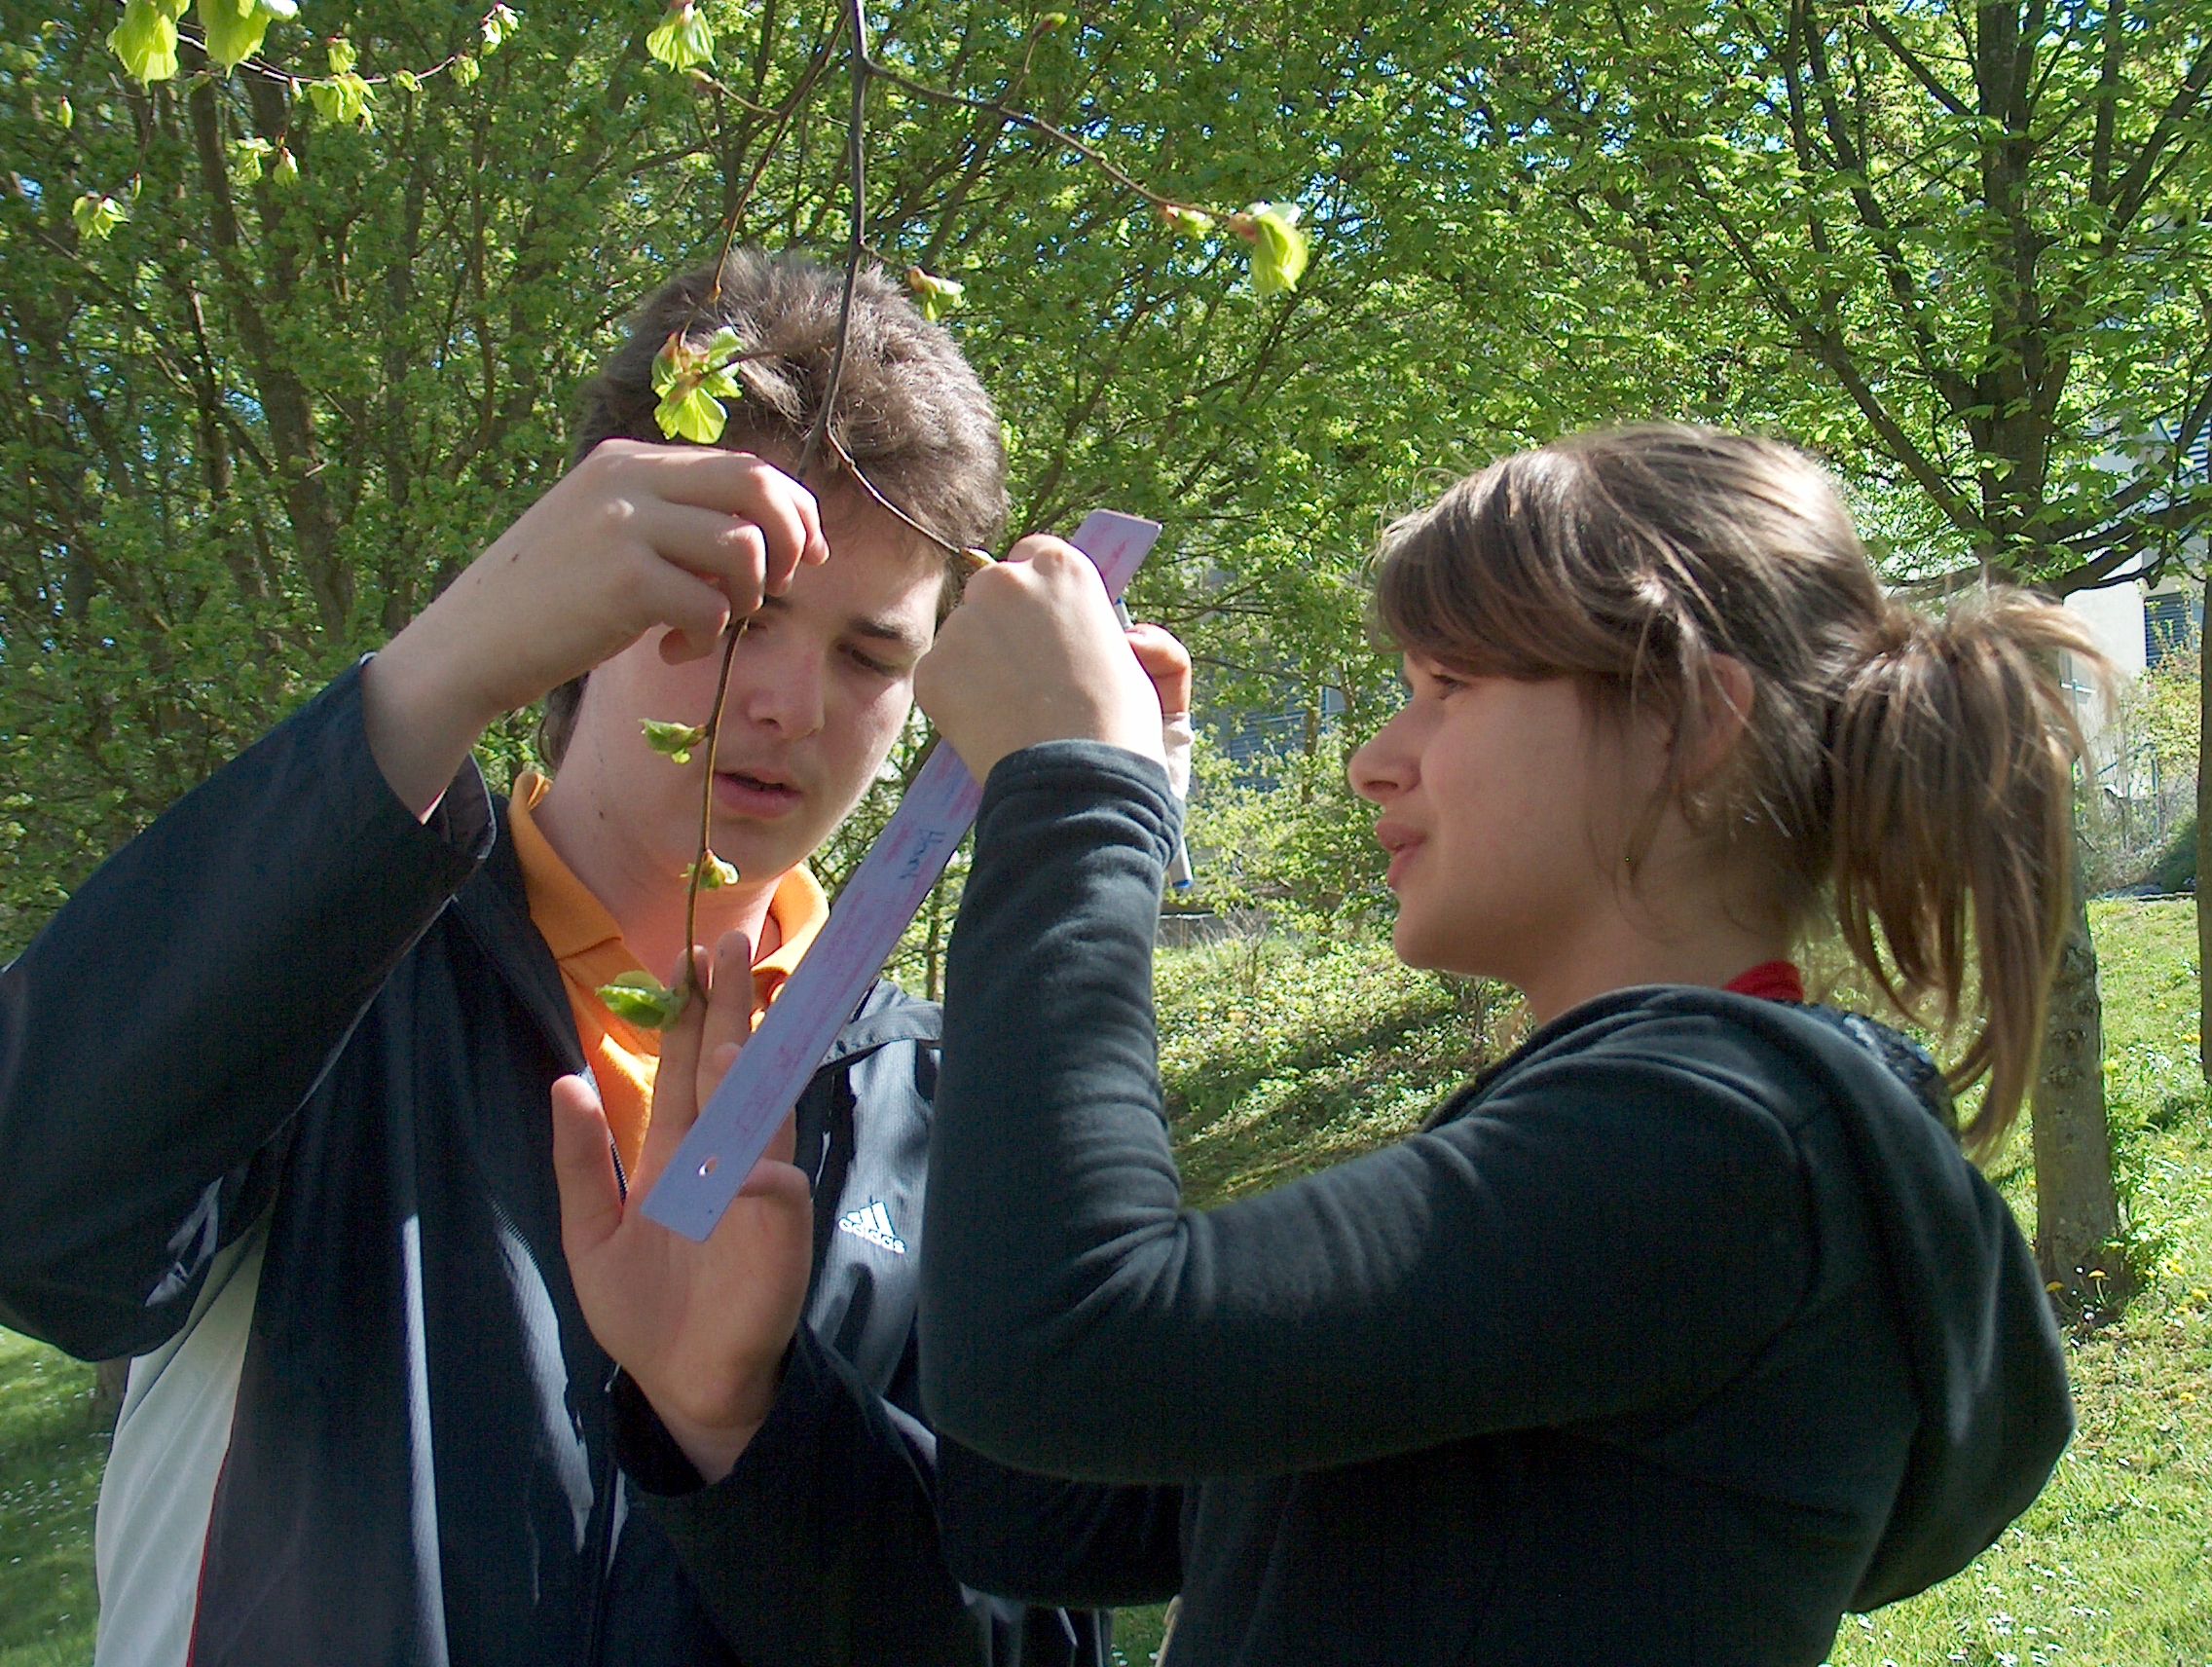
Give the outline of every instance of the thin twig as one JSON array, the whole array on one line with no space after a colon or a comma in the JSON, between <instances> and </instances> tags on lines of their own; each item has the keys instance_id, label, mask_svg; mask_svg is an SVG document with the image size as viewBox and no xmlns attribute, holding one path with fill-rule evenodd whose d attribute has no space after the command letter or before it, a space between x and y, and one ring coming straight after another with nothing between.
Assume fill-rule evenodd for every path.
<instances>
[{"instance_id":1,"label":"thin twig","mask_svg":"<svg viewBox=\"0 0 2212 1667\"><path fill-rule=\"evenodd\" d=\"M978 547L957 545L917 520L881 492L866 475L834 433L826 431L824 439L837 460L870 501L907 528L949 556L964 561L971 573L995 564L994 558Z\"/></svg>"},{"instance_id":2,"label":"thin twig","mask_svg":"<svg viewBox=\"0 0 2212 1667\"><path fill-rule=\"evenodd\" d=\"M867 52L863 0L849 0L846 25L851 35L851 104L847 139L847 167L849 193L849 241L837 336L825 394L798 460L796 474L803 481L831 426L849 342L852 304L866 248L866 97L871 66Z\"/></svg>"},{"instance_id":3,"label":"thin twig","mask_svg":"<svg viewBox=\"0 0 2212 1667\"><path fill-rule=\"evenodd\" d=\"M911 79L866 57L866 72L928 101L955 104L989 114L1037 132L1083 157L1114 182L1157 207L1190 209L1194 206L1150 190L1105 158L1098 150L1051 123L1000 101L932 87ZM1223 218L1222 211L1204 210Z\"/></svg>"},{"instance_id":4,"label":"thin twig","mask_svg":"<svg viewBox=\"0 0 2212 1667\"><path fill-rule=\"evenodd\" d=\"M704 740L705 767L697 852L687 887L685 908L685 953L683 959L686 992L705 998L706 991L700 986L691 948L697 942L696 906L709 861L713 860L711 840L719 736L736 649L750 623L751 615L732 621L720 663L715 698Z\"/></svg>"}]
</instances>

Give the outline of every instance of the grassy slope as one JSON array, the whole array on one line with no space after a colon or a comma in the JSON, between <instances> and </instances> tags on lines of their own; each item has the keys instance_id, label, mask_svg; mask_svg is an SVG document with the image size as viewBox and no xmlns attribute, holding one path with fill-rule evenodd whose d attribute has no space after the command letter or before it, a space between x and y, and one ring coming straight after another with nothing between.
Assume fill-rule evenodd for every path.
<instances>
[{"instance_id":1,"label":"grassy slope","mask_svg":"<svg viewBox=\"0 0 2212 1667\"><path fill-rule=\"evenodd\" d=\"M91 1657L95 1606L91 1544L92 1514L107 1442L92 1412L92 1370L6 1331L0 1331L0 1667L75 1667Z\"/></svg>"},{"instance_id":2,"label":"grassy slope","mask_svg":"<svg viewBox=\"0 0 2212 1667\"><path fill-rule=\"evenodd\" d=\"M2006 1667L2044 1662L2098 1667L2212 1667L2212 1123L2195 1070L2194 918L2188 902L2108 907L2097 918L2107 999L2107 1056L2117 1136L2137 1185L2134 1218L2162 1241L2154 1284L2121 1323L2078 1346L2074 1361L2083 1430L2051 1488L1989 1555L1944 1588L1843 1628L1835 1667ZM1233 945L1167 958L1161 970L1164 1058L1193 1196L1213 1199L1267 1185L1357 1151L1416 1123L1439 1085L1464 1072L1478 1056L1474 1035L1509 1036L1511 1018L1365 947L1302 958L1277 945ZM102 1443L91 1425L91 1370L0 1332L0 1667L73 1667L89 1659L92 1633L91 1521ZM1148 1661L1158 1618L1140 1611L1124 1617L1126 1659ZM2020 1138L1998 1172L2024 1216L2032 1186Z\"/></svg>"}]
</instances>

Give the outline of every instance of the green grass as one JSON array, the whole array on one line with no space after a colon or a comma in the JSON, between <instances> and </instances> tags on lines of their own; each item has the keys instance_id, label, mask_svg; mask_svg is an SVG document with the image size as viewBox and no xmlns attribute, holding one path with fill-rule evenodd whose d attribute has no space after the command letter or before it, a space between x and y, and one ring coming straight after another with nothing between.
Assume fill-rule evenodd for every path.
<instances>
[{"instance_id":1,"label":"green grass","mask_svg":"<svg viewBox=\"0 0 2212 1667\"><path fill-rule=\"evenodd\" d=\"M92 1561L92 1517L107 1442L105 1432L92 1406L93 1369L0 1329L0 1667L81 1667L91 1659L96 1606Z\"/></svg>"},{"instance_id":2,"label":"green grass","mask_svg":"<svg viewBox=\"0 0 2212 1667\"><path fill-rule=\"evenodd\" d=\"M2212 1117L2198 1070L2194 903L2099 905L2095 914L2106 1004L2106 1064L2116 1145L2135 1235L2148 1247L2154 1280L2120 1321L2071 1346L2082 1430L2043 1498L1974 1567L1939 1589L1863 1619L1846 1617L1833 1667L2212 1667ZM1513 1036L1517 1017L1486 987L1454 984L1396 966L1384 945L1338 945L1309 950L1270 942L1163 955L1161 982L1164 1071L1192 1196L1205 1202L1271 1185L1389 1138L1416 1124L1438 1093ZM0 1667L82 1667L92 1643L91 1520L103 1443L90 1408L91 1369L0 1332ZM1149 1662L1159 1635L1157 1610L1121 1616L1121 1655L1133 1667ZM2023 1132L1994 1169L2025 1218L2034 1185Z\"/></svg>"}]
</instances>

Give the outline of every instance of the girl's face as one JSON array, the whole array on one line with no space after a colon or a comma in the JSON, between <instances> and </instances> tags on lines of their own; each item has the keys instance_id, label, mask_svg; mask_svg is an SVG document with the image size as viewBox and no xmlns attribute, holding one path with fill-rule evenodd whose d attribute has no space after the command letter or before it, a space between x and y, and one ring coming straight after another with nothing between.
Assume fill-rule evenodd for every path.
<instances>
[{"instance_id":1,"label":"girl's face","mask_svg":"<svg viewBox=\"0 0 2212 1667\"><path fill-rule=\"evenodd\" d=\"M1600 724L1577 683L1565 677L1532 682L1460 674L1415 654L1403 662L1411 699L1350 761L1351 787L1381 807L1376 835L1391 855L1387 881L1401 904L1393 941L1408 964L1506 980L1522 988L1540 1018L1552 1016L1544 991L1578 987L1622 937L1634 894L1623 859L1636 816L1649 801L1664 767L1664 742L1646 726Z\"/></svg>"}]
</instances>

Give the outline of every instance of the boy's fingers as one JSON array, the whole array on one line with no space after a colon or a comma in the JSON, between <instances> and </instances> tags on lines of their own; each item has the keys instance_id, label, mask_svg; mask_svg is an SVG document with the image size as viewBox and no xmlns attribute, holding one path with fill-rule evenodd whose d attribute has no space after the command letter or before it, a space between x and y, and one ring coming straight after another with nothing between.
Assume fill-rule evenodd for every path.
<instances>
[{"instance_id":1,"label":"boy's fingers","mask_svg":"<svg viewBox=\"0 0 2212 1667\"><path fill-rule=\"evenodd\" d=\"M571 1075L559 1078L552 1087L553 1153L564 1246L571 1257L589 1254L611 1238L622 1222L623 1205L610 1148L608 1130L597 1093L582 1076Z\"/></svg>"},{"instance_id":2,"label":"boy's fingers","mask_svg":"<svg viewBox=\"0 0 2212 1667\"><path fill-rule=\"evenodd\" d=\"M790 1166L795 1153L795 1111L787 1117L772 1137L763 1154L763 1160Z\"/></svg>"},{"instance_id":3,"label":"boy's fingers","mask_svg":"<svg viewBox=\"0 0 2212 1667\"><path fill-rule=\"evenodd\" d=\"M800 562L818 565L828 560L830 552L815 496L798 482L786 480L789 490L771 490L753 517L766 535L766 588L771 595L786 592Z\"/></svg>"},{"instance_id":4,"label":"boy's fingers","mask_svg":"<svg viewBox=\"0 0 2212 1667\"><path fill-rule=\"evenodd\" d=\"M754 1010L753 950L751 940L742 932L734 931L724 934L716 946L713 973L714 999L707 1005L696 1066L695 1106L705 1104L751 1033Z\"/></svg>"},{"instance_id":5,"label":"boy's fingers","mask_svg":"<svg viewBox=\"0 0 2212 1667\"><path fill-rule=\"evenodd\" d=\"M805 485L764 460L748 453L686 447L669 448L662 458L669 464L658 484L667 501L718 512L725 519L736 517L756 527L764 541L766 589L775 594L786 588L796 566L803 560L819 563L830 555L817 499Z\"/></svg>"},{"instance_id":6,"label":"boy's fingers","mask_svg":"<svg viewBox=\"0 0 2212 1667\"><path fill-rule=\"evenodd\" d=\"M1072 545L1054 536L1046 534L1032 534L1019 538L1003 560L1012 563L1028 562L1044 554L1060 551L1068 551L1080 555Z\"/></svg>"},{"instance_id":7,"label":"boy's fingers","mask_svg":"<svg viewBox=\"0 0 2212 1667\"><path fill-rule=\"evenodd\" d=\"M695 990L689 995L676 1023L662 1033L661 1052L655 1074L650 1115L633 1184L639 1192L648 1191L698 1115L695 1089L705 1013L702 998ZM703 950L692 949L702 981L710 976ZM684 974L681 960L671 982L680 985Z\"/></svg>"},{"instance_id":8,"label":"boy's fingers","mask_svg":"<svg viewBox=\"0 0 2212 1667\"><path fill-rule=\"evenodd\" d=\"M716 648L732 616L729 595L716 585L667 562L655 562L641 582L637 597L645 616L671 627L658 646L663 660L675 664L701 657Z\"/></svg>"},{"instance_id":9,"label":"boy's fingers","mask_svg":"<svg viewBox=\"0 0 2212 1667\"><path fill-rule=\"evenodd\" d=\"M754 520L685 504L656 501L637 526L636 537L657 561L647 565L676 570L672 576L693 576L722 597L726 611L742 618L756 612L765 595L788 587L788 580L799 558L798 547L780 545L785 534Z\"/></svg>"}]
</instances>

